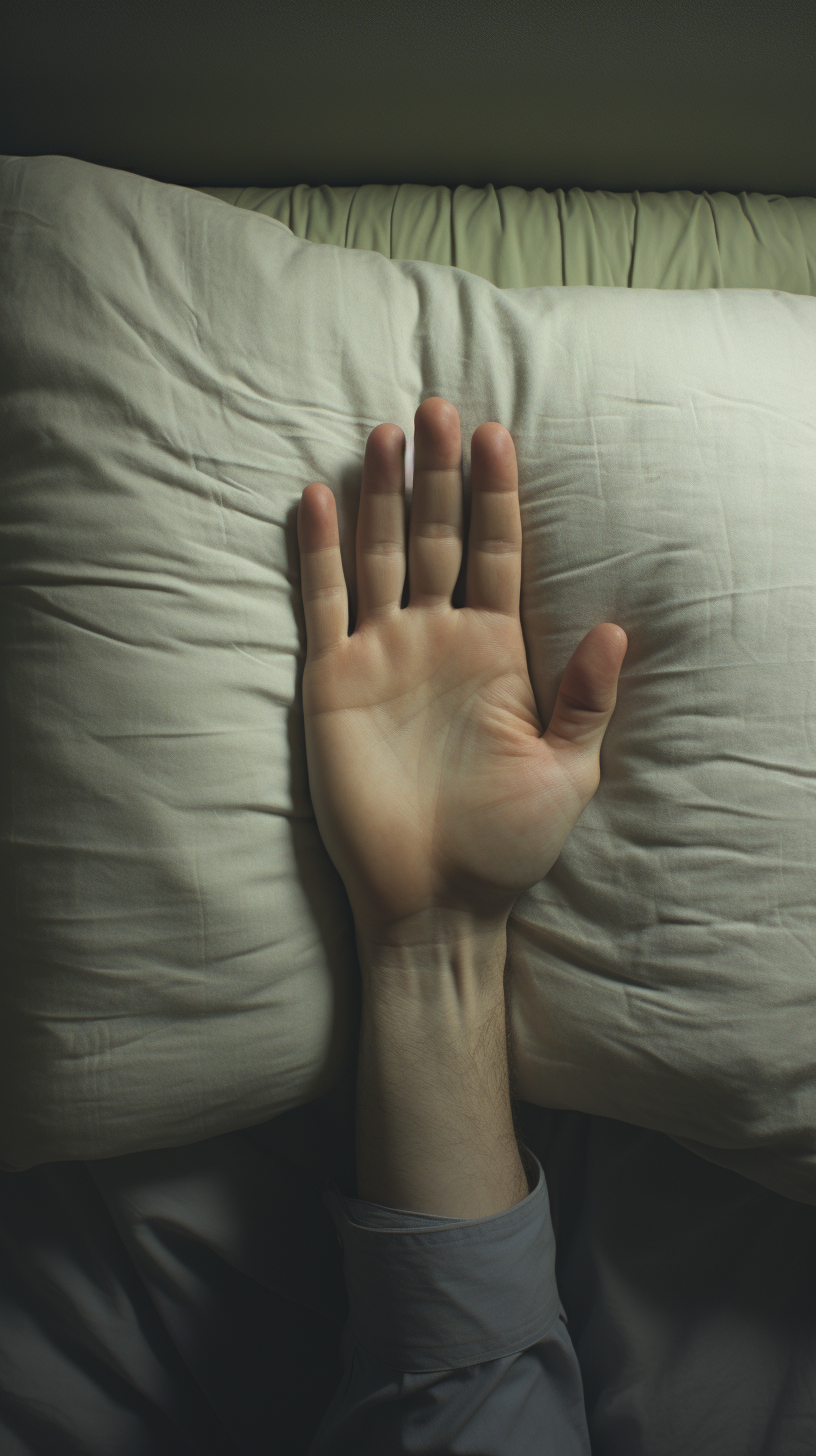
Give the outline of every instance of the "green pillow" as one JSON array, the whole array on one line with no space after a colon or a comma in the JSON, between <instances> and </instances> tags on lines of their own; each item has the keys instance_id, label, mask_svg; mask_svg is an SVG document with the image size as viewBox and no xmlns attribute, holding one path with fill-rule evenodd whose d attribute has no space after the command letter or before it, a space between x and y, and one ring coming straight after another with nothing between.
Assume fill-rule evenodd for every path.
<instances>
[{"instance_id":1,"label":"green pillow","mask_svg":"<svg viewBox=\"0 0 816 1456\"><path fill-rule=\"evenodd\" d=\"M277 219L307 241L376 251L393 260L421 260L453 265L506 289L548 285L590 285L642 288L774 288L796 293L816 293L816 197L786 197L779 194L675 191L625 193L583 189L527 190L518 186L448 187L405 183L341 187L297 185L280 187L200 188L196 190Z\"/></svg>"},{"instance_id":2,"label":"green pillow","mask_svg":"<svg viewBox=\"0 0 816 1456\"><path fill-rule=\"evenodd\" d=\"M619 622L630 638L596 792L548 876L517 901L508 927L520 1097L659 1129L701 1154L792 1197L816 1204L816 432L816 298L763 289L634 289L590 286L507 289L453 267L302 241L281 223L194 191L63 157L0 158L0 583L2 587L2 985L0 989L0 1160L5 1169L178 1145L263 1121L333 1088L353 1054L357 981L353 927L344 888L319 839L309 798L300 692L305 644L295 514L304 485L320 479L335 491L354 624L354 537L365 441L378 422L397 422L410 438L415 408L430 394L451 399L461 415L467 522L471 433L485 419L504 422L516 443L524 540L521 612L533 688L546 725L568 657L596 622Z\"/></svg>"}]
</instances>

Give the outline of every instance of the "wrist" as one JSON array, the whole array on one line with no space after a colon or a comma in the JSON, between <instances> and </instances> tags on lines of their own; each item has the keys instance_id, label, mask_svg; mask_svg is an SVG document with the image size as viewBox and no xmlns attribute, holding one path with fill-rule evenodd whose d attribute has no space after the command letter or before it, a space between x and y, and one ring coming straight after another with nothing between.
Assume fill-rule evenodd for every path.
<instances>
[{"instance_id":1,"label":"wrist","mask_svg":"<svg viewBox=\"0 0 816 1456\"><path fill-rule=\"evenodd\" d=\"M445 983L466 1000L503 989L507 947L507 919L488 921L479 919L470 913L435 910L406 922L374 926L355 917L356 944L364 992L427 996Z\"/></svg>"}]
</instances>

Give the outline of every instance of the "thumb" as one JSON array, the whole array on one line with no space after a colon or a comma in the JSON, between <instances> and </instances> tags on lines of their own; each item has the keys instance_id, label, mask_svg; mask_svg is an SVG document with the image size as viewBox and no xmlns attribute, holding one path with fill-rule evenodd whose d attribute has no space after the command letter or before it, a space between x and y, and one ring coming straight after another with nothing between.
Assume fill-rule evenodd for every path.
<instances>
[{"instance_id":1,"label":"thumb","mask_svg":"<svg viewBox=\"0 0 816 1456\"><path fill-rule=\"evenodd\" d=\"M602 741L616 704L618 678L628 647L628 639L624 629L612 623L603 623L596 626L586 635L571 657L564 672L554 710L544 736L550 748L558 752L568 752L577 749L594 754L598 761Z\"/></svg>"}]
</instances>

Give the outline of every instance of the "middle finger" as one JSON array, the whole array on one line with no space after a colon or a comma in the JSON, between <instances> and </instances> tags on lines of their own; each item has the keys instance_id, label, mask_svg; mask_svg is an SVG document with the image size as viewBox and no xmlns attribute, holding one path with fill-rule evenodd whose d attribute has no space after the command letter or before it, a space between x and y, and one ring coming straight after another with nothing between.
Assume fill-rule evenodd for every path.
<instances>
[{"instance_id":1,"label":"middle finger","mask_svg":"<svg viewBox=\"0 0 816 1456\"><path fill-rule=\"evenodd\" d=\"M414 471L410 518L408 572L411 606L421 604L432 609L450 605L462 563L462 445L460 420L455 406L440 397L428 397L416 411L414 425Z\"/></svg>"}]
</instances>

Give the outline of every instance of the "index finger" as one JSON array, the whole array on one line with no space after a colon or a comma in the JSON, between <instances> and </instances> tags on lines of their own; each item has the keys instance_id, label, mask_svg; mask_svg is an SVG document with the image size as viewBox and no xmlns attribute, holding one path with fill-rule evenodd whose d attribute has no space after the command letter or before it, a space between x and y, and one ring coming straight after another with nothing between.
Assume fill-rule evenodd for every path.
<instances>
[{"instance_id":1,"label":"index finger","mask_svg":"<svg viewBox=\"0 0 816 1456\"><path fill-rule=\"evenodd\" d=\"M334 647L348 636L348 596L341 556L336 506L333 494L327 486L319 482L313 482L302 491L297 513L297 528L300 557L301 586L307 635L307 659Z\"/></svg>"}]
</instances>

